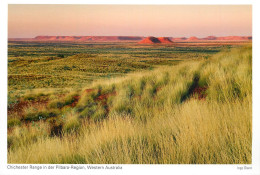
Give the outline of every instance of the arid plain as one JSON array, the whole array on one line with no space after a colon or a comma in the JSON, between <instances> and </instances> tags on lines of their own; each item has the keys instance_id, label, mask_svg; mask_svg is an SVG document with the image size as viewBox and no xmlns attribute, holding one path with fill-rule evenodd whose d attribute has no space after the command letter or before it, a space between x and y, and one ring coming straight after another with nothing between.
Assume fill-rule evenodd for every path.
<instances>
[{"instance_id":1,"label":"arid plain","mask_svg":"<svg viewBox=\"0 0 260 175\"><path fill-rule=\"evenodd\" d=\"M59 163L84 164L89 163L100 164L251 164L252 129L252 37L248 36L217 37L211 36L205 38L191 37L175 37L103 36L39 36L34 38L16 39L9 39L8 46L8 163Z\"/></svg>"}]
</instances>

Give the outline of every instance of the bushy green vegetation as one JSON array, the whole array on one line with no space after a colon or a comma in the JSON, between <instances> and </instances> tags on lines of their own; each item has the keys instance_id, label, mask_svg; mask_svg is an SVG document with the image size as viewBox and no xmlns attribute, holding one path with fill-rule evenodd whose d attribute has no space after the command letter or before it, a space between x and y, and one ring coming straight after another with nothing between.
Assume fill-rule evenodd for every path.
<instances>
[{"instance_id":1,"label":"bushy green vegetation","mask_svg":"<svg viewBox=\"0 0 260 175\"><path fill-rule=\"evenodd\" d=\"M131 73L126 76L98 81L84 87L80 92L77 88L66 95L55 95L55 93L47 93L36 98L24 99L18 103L22 111L10 111L8 137L8 163L120 163L135 163L142 164L153 163L176 164L250 164L252 160L251 154L252 138L252 47L239 47L234 49L227 49L210 57L197 59L192 57L177 65L162 66L153 70ZM38 120L32 120L39 117L39 113L43 113L47 116ZM98 53L104 52L107 46L102 49L97 49ZM186 51L190 50L197 54L194 48L186 48ZM24 120L29 113L32 119ZM55 111L56 116L50 115L51 110ZM169 52L170 48L166 48L162 53ZM135 49L130 47L130 51L140 52ZM126 48L117 48L119 53ZM30 114L36 108L37 113ZM74 56L62 58L73 59ZM150 48L154 53L155 48ZM46 102L40 100L45 98Z\"/></svg>"}]
</instances>

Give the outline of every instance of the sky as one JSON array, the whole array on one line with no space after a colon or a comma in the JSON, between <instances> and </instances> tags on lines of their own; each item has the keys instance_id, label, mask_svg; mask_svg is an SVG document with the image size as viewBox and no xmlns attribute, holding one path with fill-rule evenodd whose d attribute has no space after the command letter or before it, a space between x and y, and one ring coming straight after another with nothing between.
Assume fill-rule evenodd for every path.
<instances>
[{"instance_id":1,"label":"sky","mask_svg":"<svg viewBox=\"0 0 260 175\"><path fill-rule=\"evenodd\" d=\"M139 36L188 37L193 36L200 37L204 37L212 35L217 36L229 36L233 35L242 36L252 36L252 5L69 5L64 5L60 4L52 5L33 5L27 4L23 5L19 4L8 4L8 38L32 38L40 35L57 36Z\"/></svg>"}]
</instances>

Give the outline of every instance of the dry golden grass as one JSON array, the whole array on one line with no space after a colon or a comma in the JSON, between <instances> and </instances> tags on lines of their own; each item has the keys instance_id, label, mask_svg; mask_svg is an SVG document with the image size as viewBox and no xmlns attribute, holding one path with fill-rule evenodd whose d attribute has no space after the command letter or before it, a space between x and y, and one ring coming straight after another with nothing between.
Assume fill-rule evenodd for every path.
<instances>
[{"instance_id":1,"label":"dry golden grass","mask_svg":"<svg viewBox=\"0 0 260 175\"><path fill-rule=\"evenodd\" d=\"M70 132L64 132L61 137L56 136L52 137L30 127L26 130L24 125L16 127L8 136L9 141L22 138L21 144L17 144L8 150L8 163L93 163L148 164L250 164L252 160L251 156L252 136L252 47L243 47L220 53L209 59L188 62L175 66L169 66L142 73L132 74L126 77L97 83L83 89L102 89L101 93L116 91L116 95L108 98L106 104L110 110L106 118L98 122L84 117L80 119L80 113L75 108L65 114L65 124ZM84 105L90 102L92 97L83 95L84 91L82 91L80 102L81 108L88 108ZM101 103L96 102L92 99L93 105L99 107ZM207 96L201 96L202 90L195 90L200 87ZM19 131L23 127L25 131ZM41 129L47 126L40 126Z\"/></svg>"}]
</instances>

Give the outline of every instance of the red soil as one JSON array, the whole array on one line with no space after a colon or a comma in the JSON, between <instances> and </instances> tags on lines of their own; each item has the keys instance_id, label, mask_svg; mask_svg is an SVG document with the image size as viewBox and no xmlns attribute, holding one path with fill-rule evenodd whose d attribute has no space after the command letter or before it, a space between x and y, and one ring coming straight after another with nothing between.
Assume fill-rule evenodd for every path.
<instances>
[{"instance_id":1,"label":"red soil","mask_svg":"<svg viewBox=\"0 0 260 175\"><path fill-rule=\"evenodd\" d=\"M22 113L24 108L29 106L29 102L27 101L21 101L19 102L14 104L9 107L8 108L8 114L14 113L18 112L16 113L21 114Z\"/></svg>"},{"instance_id":2,"label":"red soil","mask_svg":"<svg viewBox=\"0 0 260 175\"><path fill-rule=\"evenodd\" d=\"M95 90L93 89L85 89L84 91L85 93L89 93Z\"/></svg>"},{"instance_id":3,"label":"red soil","mask_svg":"<svg viewBox=\"0 0 260 175\"><path fill-rule=\"evenodd\" d=\"M24 101L22 100L17 103L14 104L9 107L8 108L8 115L12 114L13 113L19 113L17 114L22 115L25 108L29 107L30 106L34 106L47 105L48 101L49 100L44 99L43 101L43 99L39 99L39 100L28 101Z\"/></svg>"},{"instance_id":4,"label":"red soil","mask_svg":"<svg viewBox=\"0 0 260 175\"><path fill-rule=\"evenodd\" d=\"M206 93L205 93L208 87L207 86L199 87L199 86L195 88L192 94L194 95L192 96L197 96L199 100L205 99L206 97Z\"/></svg>"},{"instance_id":5,"label":"red soil","mask_svg":"<svg viewBox=\"0 0 260 175\"><path fill-rule=\"evenodd\" d=\"M110 110L107 104L107 100L109 96L116 96L117 94L115 91L113 92L101 95L95 100L100 101L101 101L102 105L105 107L106 113L107 114L108 114Z\"/></svg>"},{"instance_id":6,"label":"red soil","mask_svg":"<svg viewBox=\"0 0 260 175\"><path fill-rule=\"evenodd\" d=\"M74 102L69 106L74 107L77 105L77 104L80 98L80 96L74 96L73 99L74 97Z\"/></svg>"},{"instance_id":7,"label":"red soil","mask_svg":"<svg viewBox=\"0 0 260 175\"><path fill-rule=\"evenodd\" d=\"M117 94L114 90L114 92L106 93L107 94L102 94L95 99L97 101L102 101L106 103L105 101L109 98L107 97L114 96ZM96 89L85 89L84 91L85 93L89 93L95 90Z\"/></svg>"},{"instance_id":8,"label":"red soil","mask_svg":"<svg viewBox=\"0 0 260 175\"><path fill-rule=\"evenodd\" d=\"M108 99L109 96L115 96L116 94L116 92L110 92L112 93L103 94L96 98L98 99L95 100L100 101L101 101L105 99L105 100Z\"/></svg>"}]
</instances>

